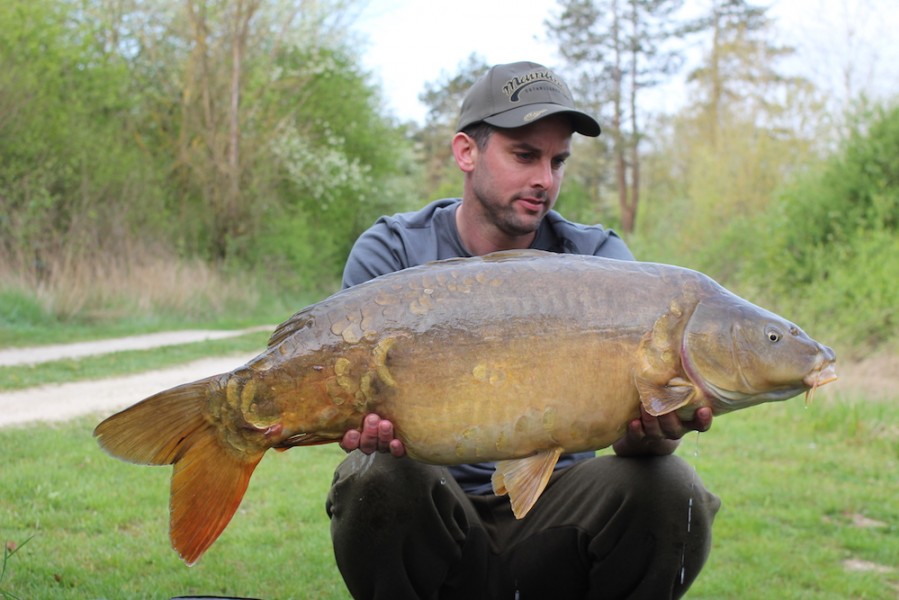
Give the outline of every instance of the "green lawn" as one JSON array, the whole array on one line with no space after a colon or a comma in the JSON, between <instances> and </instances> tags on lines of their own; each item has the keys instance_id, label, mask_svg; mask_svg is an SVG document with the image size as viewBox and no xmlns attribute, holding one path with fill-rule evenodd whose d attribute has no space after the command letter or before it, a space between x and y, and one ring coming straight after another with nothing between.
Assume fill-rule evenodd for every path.
<instances>
[{"instance_id":1,"label":"green lawn","mask_svg":"<svg viewBox=\"0 0 899 600\"><path fill-rule=\"evenodd\" d=\"M44 425L0 430L3 465L0 475L0 539L26 545L10 559L0 590L24 598L161 598L189 594L212 594L275 598L346 598L332 557L323 503L332 472L343 453L334 445L270 453L257 469L244 502L229 527L196 566L188 569L169 547L167 536L168 467L138 467L113 460L100 451L90 434L100 416L58 426ZM839 599L855 598L896 599L899 589L899 404L886 402L868 403L819 394L815 404L806 408L800 399L719 417L709 433L687 437L680 450L709 488L722 497L723 507L716 522L713 555L688 597L692 599L752 598Z\"/></svg>"},{"instance_id":2,"label":"green lawn","mask_svg":"<svg viewBox=\"0 0 899 600\"><path fill-rule=\"evenodd\" d=\"M138 467L108 457L98 447L90 434L98 419L88 419L65 425L0 430L0 446L5 456L0 482L0 537L19 543L34 537L9 560L6 578L0 588L24 598L162 598L190 594L254 596L264 598L345 598L331 551L324 500L332 472L343 453L336 445L271 454L260 464L241 507L224 534L194 567L186 567L169 545L167 516L169 467Z\"/></svg>"}]
</instances>

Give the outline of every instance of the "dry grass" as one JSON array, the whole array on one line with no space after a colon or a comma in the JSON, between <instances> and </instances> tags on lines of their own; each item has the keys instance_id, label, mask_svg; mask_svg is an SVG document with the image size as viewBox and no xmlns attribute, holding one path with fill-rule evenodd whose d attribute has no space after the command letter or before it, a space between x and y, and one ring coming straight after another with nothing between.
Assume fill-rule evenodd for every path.
<instances>
[{"instance_id":1,"label":"dry grass","mask_svg":"<svg viewBox=\"0 0 899 600\"><path fill-rule=\"evenodd\" d=\"M259 303L260 295L255 285L245 285L243 281L227 278L206 263L197 259L184 260L173 255L171 251L160 247L148 248L129 247L116 252L64 250L28 262L20 257L0 257L0 292L17 291L35 299L46 313L62 321L76 320L92 322L123 319L131 315L176 315L187 318L206 318L224 313L229 307L254 307Z\"/></svg>"},{"instance_id":2,"label":"dry grass","mask_svg":"<svg viewBox=\"0 0 899 600\"><path fill-rule=\"evenodd\" d=\"M894 401L899 387L899 351L884 351L861 359L843 361L838 357L837 368L839 379L834 383L821 388L818 392L824 398L830 398L848 402L862 399L866 402L879 402Z\"/></svg>"}]
</instances>

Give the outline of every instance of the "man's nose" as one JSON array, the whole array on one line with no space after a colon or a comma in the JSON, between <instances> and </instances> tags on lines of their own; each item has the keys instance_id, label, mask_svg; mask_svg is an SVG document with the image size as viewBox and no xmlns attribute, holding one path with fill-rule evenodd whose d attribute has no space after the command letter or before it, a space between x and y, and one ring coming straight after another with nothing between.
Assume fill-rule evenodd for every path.
<instances>
[{"instance_id":1,"label":"man's nose","mask_svg":"<svg viewBox=\"0 0 899 600\"><path fill-rule=\"evenodd\" d=\"M552 160L542 160L537 162L534 168L532 186L544 189L550 189L552 186L554 177Z\"/></svg>"}]
</instances>

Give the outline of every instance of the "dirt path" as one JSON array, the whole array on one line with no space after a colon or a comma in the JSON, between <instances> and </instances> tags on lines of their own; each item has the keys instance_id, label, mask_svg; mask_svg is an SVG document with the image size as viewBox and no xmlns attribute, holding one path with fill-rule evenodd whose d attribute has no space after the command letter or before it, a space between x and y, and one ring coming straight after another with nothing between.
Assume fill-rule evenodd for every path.
<instances>
[{"instance_id":1,"label":"dirt path","mask_svg":"<svg viewBox=\"0 0 899 600\"><path fill-rule=\"evenodd\" d=\"M35 422L62 421L92 413L105 416L166 388L232 369L254 357L258 353L253 353L198 360L175 367L138 374L105 379L41 386L10 392L0 393L0 427L23 425ZM273 330L270 326L237 331L180 331L92 342L29 348L0 350L0 365L34 364L62 358L87 356L127 350L143 349L237 336L262 329Z\"/></svg>"},{"instance_id":2,"label":"dirt path","mask_svg":"<svg viewBox=\"0 0 899 600\"><path fill-rule=\"evenodd\" d=\"M139 350L211 340L224 339L258 331L273 331L275 326L261 326L240 330L191 330L166 332L97 341L21 348L0 349L0 366L11 366L41 363L68 358L79 358L92 355L97 355L130 350Z\"/></svg>"}]
</instances>

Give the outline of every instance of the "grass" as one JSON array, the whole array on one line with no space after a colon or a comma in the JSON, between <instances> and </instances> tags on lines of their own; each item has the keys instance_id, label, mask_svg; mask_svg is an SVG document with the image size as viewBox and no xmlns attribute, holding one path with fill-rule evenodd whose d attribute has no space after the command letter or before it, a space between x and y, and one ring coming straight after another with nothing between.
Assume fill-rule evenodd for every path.
<instances>
[{"instance_id":1,"label":"grass","mask_svg":"<svg viewBox=\"0 0 899 600\"><path fill-rule=\"evenodd\" d=\"M287 318L292 312L317 298L311 289L300 296L280 289L265 279L270 275L252 270L233 272L193 259L179 259L163 248L143 248L138 240L128 240L136 245L110 251L81 253L77 248L61 249L43 256L43 268L36 270L33 257L10 256L0 252L0 347L16 347L87 340L184 328L238 328L261 323L275 323Z\"/></svg>"},{"instance_id":2,"label":"grass","mask_svg":"<svg viewBox=\"0 0 899 600\"><path fill-rule=\"evenodd\" d=\"M323 505L332 472L343 453L334 445L272 453L260 464L237 516L207 554L192 569L182 565L167 541L167 507L169 468L133 466L111 459L100 451L90 435L98 417L60 425L0 430L5 465L0 476L0 539L19 544L0 589L25 598L160 598L189 594L212 594L272 598L346 598L333 558ZM759 407L717 419L711 432L686 439L679 452L695 466L700 477L724 502L714 528L714 548L708 564L687 597L691 599L754 598L809 599L895 599L899 591L899 501L896 475L899 471L899 406L885 402L873 404L821 395L814 405L806 409L800 400Z\"/></svg>"},{"instance_id":3,"label":"grass","mask_svg":"<svg viewBox=\"0 0 899 600\"><path fill-rule=\"evenodd\" d=\"M95 319L62 319L40 307L35 299L16 292L4 291L0 286L0 347L9 348L89 341L164 331L191 329L243 329L265 323L276 324L288 319L295 311L320 299L312 296L298 299L288 306L286 300L274 300L270 306L257 306L250 310L235 312L238 316L216 314L210 309L208 318L174 317L163 314L137 314ZM21 308L22 303L28 305L27 311Z\"/></svg>"},{"instance_id":4,"label":"grass","mask_svg":"<svg viewBox=\"0 0 899 600\"><path fill-rule=\"evenodd\" d=\"M899 409L895 404L854 402L829 399L805 409L800 402L763 406L717 419L711 433L700 437L698 456L689 456L690 441L683 446L706 485L721 496L724 504L714 526L714 547L710 560L690 594L690 598L770 598L775 590L778 599L896 598L899 593L899 433Z\"/></svg>"},{"instance_id":5,"label":"grass","mask_svg":"<svg viewBox=\"0 0 899 600\"><path fill-rule=\"evenodd\" d=\"M324 499L333 470L343 453L335 446L312 448L299 452L273 453L258 467L253 483L230 527L195 567L187 568L169 546L167 536L168 468L138 467L109 458L99 450L90 433L98 419L86 419L58 427L42 426L39 436L30 428L0 430L5 464L0 480L0 537L20 544L33 535L30 543L19 551L7 569L6 590L23 598L164 598L186 594L233 595L266 598L344 598L331 551Z\"/></svg>"},{"instance_id":6,"label":"grass","mask_svg":"<svg viewBox=\"0 0 899 600\"><path fill-rule=\"evenodd\" d=\"M195 271L178 263L148 270L137 265L127 269L128 273L91 279L86 283L65 273L45 287L21 282L22 276L7 271L0 257L0 347L6 348L96 340L137 334L186 329L239 329L265 323L277 324L290 317L296 310L321 299L322 295L311 291L298 295L278 291L272 286L260 285L247 274L232 281L194 265Z\"/></svg>"}]
</instances>

